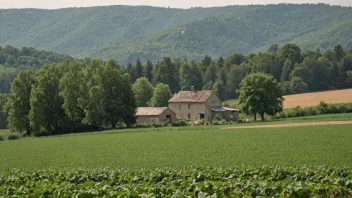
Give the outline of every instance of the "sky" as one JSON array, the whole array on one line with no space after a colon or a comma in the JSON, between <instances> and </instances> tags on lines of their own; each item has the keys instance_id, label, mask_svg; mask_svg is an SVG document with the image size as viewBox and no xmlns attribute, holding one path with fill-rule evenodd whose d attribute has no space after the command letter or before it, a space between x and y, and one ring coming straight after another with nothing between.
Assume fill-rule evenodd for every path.
<instances>
[{"instance_id":1,"label":"sky","mask_svg":"<svg viewBox=\"0 0 352 198\"><path fill-rule=\"evenodd\" d=\"M325 3L335 5L352 6L352 0L0 0L0 8L36 8L53 9L69 7L89 7L93 6L114 5L148 5L162 7L182 8L199 7L209 7L216 6L237 5L260 4L264 4L291 3Z\"/></svg>"}]
</instances>

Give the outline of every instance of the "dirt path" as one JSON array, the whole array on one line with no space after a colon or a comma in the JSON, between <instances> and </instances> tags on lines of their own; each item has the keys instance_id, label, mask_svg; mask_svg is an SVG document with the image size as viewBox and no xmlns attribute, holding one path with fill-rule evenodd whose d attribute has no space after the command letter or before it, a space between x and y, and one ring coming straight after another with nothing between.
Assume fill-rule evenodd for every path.
<instances>
[{"instance_id":1,"label":"dirt path","mask_svg":"<svg viewBox=\"0 0 352 198\"><path fill-rule=\"evenodd\" d=\"M352 124L352 120L350 121L335 121L317 122L312 122L294 123L279 124L265 125L260 125L244 126L240 126L228 127L224 129L237 129L256 128L279 128L294 127L305 126L309 126L328 125L337 125Z\"/></svg>"}]
</instances>

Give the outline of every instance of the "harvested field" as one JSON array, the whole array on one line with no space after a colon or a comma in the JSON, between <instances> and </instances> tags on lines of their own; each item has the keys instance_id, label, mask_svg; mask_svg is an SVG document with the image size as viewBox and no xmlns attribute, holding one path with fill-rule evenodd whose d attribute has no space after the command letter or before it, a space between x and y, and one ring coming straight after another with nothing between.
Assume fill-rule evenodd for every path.
<instances>
[{"instance_id":1,"label":"harvested field","mask_svg":"<svg viewBox=\"0 0 352 198\"><path fill-rule=\"evenodd\" d=\"M323 101L327 103L331 103L335 104L342 103L347 103L352 102L352 89L347 89L343 90L339 90L322 92L310 93L292 95L284 96L285 99L284 104L284 108L286 109L293 108L298 106L305 107L309 107L318 105L320 101Z\"/></svg>"},{"instance_id":2,"label":"harvested field","mask_svg":"<svg viewBox=\"0 0 352 198\"><path fill-rule=\"evenodd\" d=\"M310 126L315 126L334 125L339 125L352 124L352 121L329 121L325 122L313 122L295 123L276 124L270 125L261 125L243 126L237 126L225 128L226 129L239 129L258 128L280 128L291 127Z\"/></svg>"}]
</instances>

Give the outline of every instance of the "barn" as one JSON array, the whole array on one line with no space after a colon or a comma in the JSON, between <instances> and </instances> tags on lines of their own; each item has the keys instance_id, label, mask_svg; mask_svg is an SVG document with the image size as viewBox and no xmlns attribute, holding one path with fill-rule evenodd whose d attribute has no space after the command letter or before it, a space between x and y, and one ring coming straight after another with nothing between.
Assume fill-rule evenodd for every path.
<instances>
[{"instance_id":1,"label":"barn","mask_svg":"<svg viewBox=\"0 0 352 198\"><path fill-rule=\"evenodd\" d=\"M137 123L142 124L165 123L166 122L172 123L176 121L177 121L176 115L177 114L167 107L139 107L138 109L137 107L136 118Z\"/></svg>"}]
</instances>

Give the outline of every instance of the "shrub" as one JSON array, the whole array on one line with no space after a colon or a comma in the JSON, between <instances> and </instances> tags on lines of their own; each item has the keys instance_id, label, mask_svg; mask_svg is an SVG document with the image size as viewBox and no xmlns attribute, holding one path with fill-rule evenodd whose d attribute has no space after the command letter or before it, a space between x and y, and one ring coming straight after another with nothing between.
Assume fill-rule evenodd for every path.
<instances>
[{"instance_id":1,"label":"shrub","mask_svg":"<svg viewBox=\"0 0 352 198\"><path fill-rule=\"evenodd\" d=\"M50 133L45 131L41 132L38 132L33 135L36 137L43 137L50 136Z\"/></svg>"},{"instance_id":2,"label":"shrub","mask_svg":"<svg viewBox=\"0 0 352 198\"><path fill-rule=\"evenodd\" d=\"M212 122L213 125L221 125L221 122L218 120L214 119Z\"/></svg>"},{"instance_id":3,"label":"shrub","mask_svg":"<svg viewBox=\"0 0 352 198\"><path fill-rule=\"evenodd\" d=\"M8 140L18 140L19 138L19 136L14 134L12 134L8 136Z\"/></svg>"},{"instance_id":4,"label":"shrub","mask_svg":"<svg viewBox=\"0 0 352 198\"><path fill-rule=\"evenodd\" d=\"M156 128L163 127L163 125L159 123L154 123L152 126Z\"/></svg>"},{"instance_id":5,"label":"shrub","mask_svg":"<svg viewBox=\"0 0 352 198\"><path fill-rule=\"evenodd\" d=\"M136 123L135 128L148 128L148 125L146 124L137 124Z\"/></svg>"},{"instance_id":6,"label":"shrub","mask_svg":"<svg viewBox=\"0 0 352 198\"><path fill-rule=\"evenodd\" d=\"M0 136L0 141L4 141L5 140L4 137Z\"/></svg>"},{"instance_id":7,"label":"shrub","mask_svg":"<svg viewBox=\"0 0 352 198\"><path fill-rule=\"evenodd\" d=\"M177 121L171 124L174 128L175 127L188 126L188 125L187 121L183 120L178 120L180 121Z\"/></svg>"}]
</instances>

